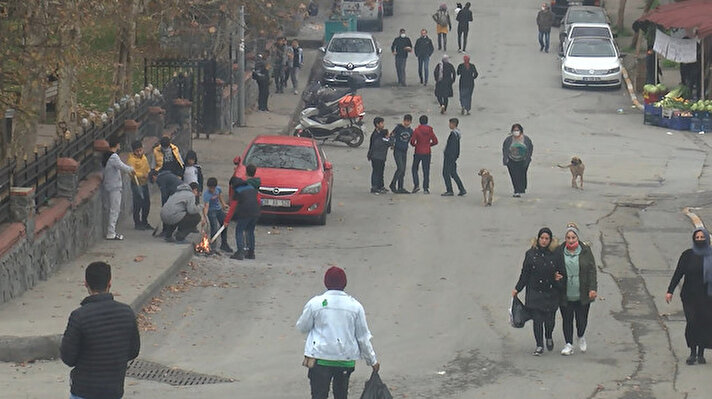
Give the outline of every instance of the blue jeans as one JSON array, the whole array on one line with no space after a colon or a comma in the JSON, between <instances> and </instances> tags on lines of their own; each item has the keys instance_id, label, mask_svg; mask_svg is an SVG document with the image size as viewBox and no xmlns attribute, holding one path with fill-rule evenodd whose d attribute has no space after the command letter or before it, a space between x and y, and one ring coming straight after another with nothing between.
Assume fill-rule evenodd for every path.
<instances>
[{"instance_id":1,"label":"blue jeans","mask_svg":"<svg viewBox=\"0 0 712 399\"><path fill-rule=\"evenodd\" d=\"M548 52L549 48L550 40L550 32L543 32L539 31L538 38L538 39L540 46L540 50L543 49Z\"/></svg>"},{"instance_id":2,"label":"blue jeans","mask_svg":"<svg viewBox=\"0 0 712 399\"><path fill-rule=\"evenodd\" d=\"M406 64L407 58L405 57L400 57L396 56L395 59L395 66L399 85L400 84L405 85L406 83L405 78L406 68Z\"/></svg>"},{"instance_id":3,"label":"blue jeans","mask_svg":"<svg viewBox=\"0 0 712 399\"><path fill-rule=\"evenodd\" d=\"M431 154L414 154L413 158L412 173L413 177L414 187L419 187L419 180L418 171L420 163L422 162L423 176L423 187L425 190L429 190L429 178L431 158Z\"/></svg>"},{"instance_id":4,"label":"blue jeans","mask_svg":"<svg viewBox=\"0 0 712 399\"><path fill-rule=\"evenodd\" d=\"M430 57L418 57L418 71L421 83L427 84L428 80L429 61Z\"/></svg>"},{"instance_id":5,"label":"blue jeans","mask_svg":"<svg viewBox=\"0 0 712 399\"><path fill-rule=\"evenodd\" d=\"M461 87L459 91L460 103L462 108L463 108L467 111L471 111L471 106L473 90L475 88L471 87Z\"/></svg>"},{"instance_id":6,"label":"blue jeans","mask_svg":"<svg viewBox=\"0 0 712 399\"><path fill-rule=\"evenodd\" d=\"M258 217L253 217L251 218L238 218L236 221L236 252L254 251L255 247L255 229Z\"/></svg>"},{"instance_id":7,"label":"blue jeans","mask_svg":"<svg viewBox=\"0 0 712 399\"><path fill-rule=\"evenodd\" d=\"M214 210L208 210L208 214L207 214L210 225L210 237L214 236L218 229L222 226L224 222L225 214L222 209L218 209ZM224 229L221 235L221 244L227 244L227 229Z\"/></svg>"}]
</instances>

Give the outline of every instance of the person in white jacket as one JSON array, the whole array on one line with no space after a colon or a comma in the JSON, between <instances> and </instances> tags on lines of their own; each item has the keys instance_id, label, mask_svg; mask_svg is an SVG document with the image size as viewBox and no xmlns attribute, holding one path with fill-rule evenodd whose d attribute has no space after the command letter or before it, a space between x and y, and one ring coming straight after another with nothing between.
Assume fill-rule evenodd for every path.
<instances>
[{"instance_id":1,"label":"person in white jacket","mask_svg":"<svg viewBox=\"0 0 712 399\"><path fill-rule=\"evenodd\" d=\"M380 367L370 340L372 336L367 325L364 308L357 300L343 291L347 282L344 270L335 266L326 271L324 281L327 291L312 298L306 304L296 326L301 332L307 334L304 352L304 365L309 368L308 375L310 382L312 399L327 399L332 381L334 399L346 399L350 374L354 371L356 360L363 358L377 373Z\"/></svg>"},{"instance_id":2,"label":"person in white jacket","mask_svg":"<svg viewBox=\"0 0 712 399\"><path fill-rule=\"evenodd\" d=\"M109 138L109 152L105 153L102 164L104 168L103 173L103 180L102 184L105 196L105 202L109 211L108 225L106 239L109 240L123 240L124 236L116 232L116 226L121 208L122 190L123 186L121 173L134 173L134 168L121 161L118 154L120 147L120 139L116 137Z\"/></svg>"}]
</instances>

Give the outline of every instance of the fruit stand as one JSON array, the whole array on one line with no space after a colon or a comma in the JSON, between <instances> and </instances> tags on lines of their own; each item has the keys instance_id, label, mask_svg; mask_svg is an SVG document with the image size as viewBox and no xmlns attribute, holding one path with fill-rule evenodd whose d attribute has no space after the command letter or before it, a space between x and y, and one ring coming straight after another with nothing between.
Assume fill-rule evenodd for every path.
<instances>
[{"instance_id":1,"label":"fruit stand","mask_svg":"<svg viewBox=\"0 0 712 399\"><path fill-rule=\"evenodd\" d=\"M656 85L645 85L644 90L644 124L676 130L699 132L707 132L712 131L712 100L701 100L695 101L687 99L690 95L690 90L686 87L681 85L670 91L662 84Z\"/></svg>"}]
</instances>

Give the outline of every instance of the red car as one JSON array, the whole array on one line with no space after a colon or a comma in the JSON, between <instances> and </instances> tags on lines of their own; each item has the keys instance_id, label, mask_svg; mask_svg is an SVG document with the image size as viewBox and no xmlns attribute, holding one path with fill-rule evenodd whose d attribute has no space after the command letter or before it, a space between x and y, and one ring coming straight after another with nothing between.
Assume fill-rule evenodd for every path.
<instances>
[{"instance_id":1,"label":"red car","mask_svg":"<svg viewBox=\"0 0 712 399\"><path fill-rule=\"evenodd\" d=\"M331 205L333 178L332 164L328 162L324 153L312 138L264 135L256 137L242 154L234 159L235 169L234 176L246 179L246 165L253 164L257 167L256 176L262 180L258 196L262 214L296 217L306 217L321 225L326 223L327 214L331 212Z\"/></svg>"}]
</instances>

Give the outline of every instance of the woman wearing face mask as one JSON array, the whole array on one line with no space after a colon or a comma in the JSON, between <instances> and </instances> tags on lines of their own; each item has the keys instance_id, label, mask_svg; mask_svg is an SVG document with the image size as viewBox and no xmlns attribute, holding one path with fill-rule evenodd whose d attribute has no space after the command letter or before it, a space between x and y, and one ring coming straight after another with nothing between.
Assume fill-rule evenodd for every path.
<instances>
[{"instance_id":1,"label":"woman wearing face mask","mask_svg":"<svg viewBox=\"0 0 712 399\"><path fill-rule=\"evenodd\" d=\"M552 335L555 324L555 313L559 302L560 292L565 286L564 274L557 267L553 253L557 246L550 229L546 227L539 230L536 240L532 240L531 248L526 252L520 276L512 295L516 296L526 286L525 305L533 316L533 330L536 343L536 348L532 355L538 356L544 353L544 335L546 339L546 347L548 351L552 351L554 347Z\"/></svg>"},{"instance_id":2,"label":"woman wearing face mask","mask_svg":"<svg viewBox=\"0 0 712 399\"><path fill-rule=\"evenodd\" d=\"M503 165L507 166L512 183L514 191L513 197L519 197L526 192L527 184L527 173L533 151L533 144L529 137L524 135L523 127L518 123L514 123L511 128L511 134L504 140L502 149L503 157Z\"/></svg>"},{"instance_id":3,"label":"woman wearing face mask","mask_svg":"<svg viewBox=\"0 0 712 399\"><path fill-rule=\"evenodd\" d=\"M704 349L712 347L712 247L710 247L710 236L706 229L697 229L693 234L693 247L682 252L665 297L667 304L671 301L675 289L684 275L684 282L680 294L686 321L685 336L687 344L690 349L690 354L686 361L689 366L696 363L705 364Z\"/></svg>"},{"instance_id":4,"label":"woman wearing face mask","mask_svg":"<svg viewBox=\"0 0 712 399\"><path fill-rule=\"evenodd\" d=\"M564 276L566 282L560 296L560 306L565 344L560 354L567 356L574 354L573 343L573 327L575 318L578 343L582 353L587 351L587 343L584 335L586 330L590 305L597 296L597 272L593 254L589 246L579 240L579 231L575 223L569 223L566 228L565 239L565 245L559 247L555 254L557 266Z\"/></svg>"}]
</instances>

